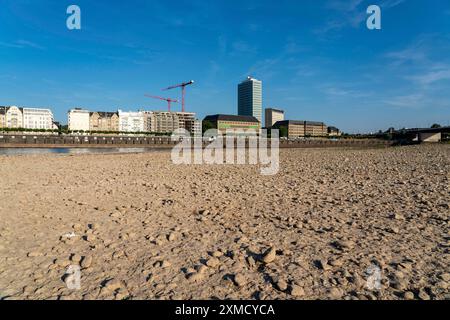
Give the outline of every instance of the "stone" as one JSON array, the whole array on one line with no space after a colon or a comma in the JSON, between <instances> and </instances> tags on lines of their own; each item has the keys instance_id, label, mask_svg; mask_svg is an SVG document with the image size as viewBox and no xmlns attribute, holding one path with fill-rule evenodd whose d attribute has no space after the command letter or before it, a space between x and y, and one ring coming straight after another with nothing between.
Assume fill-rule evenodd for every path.
<instances>
[{"instance_id":1,"label":"stone","mask_svg":"<svg viewBox=\"0 0 450 320\"><path fill-rule=\"evenodd\" d=\"M223 256L223 253L220 251L214 251L212 254L212 256L217 258Z\"/></svg>"},{"instance_id":2,"label":"stone","mask_svg":"<svg viewBox=\"0 0 450 320\"><path fill-rule=\"evenodd\" d=\"M413 292L409 291L405 292L404 293L404 299L409 300L413 300L414 298L415 297Z\"/></svg>"},{"instance_id":3,"label":"stone","mask_svg":"<svg viewBox=\"0 0 450 320\"><path fill-rule=\"evenodd\" d=\"M319 268L320 268L325 271L327 271L332 269L331 267L328 263L328 261L324 259L319 259L317 265L318 263Z\"/></svg>"},{"instance_id":4,"label":"stone","mask_svg":"<svg viewBox=\"0 0 450 320\"><path fill-rule=\"evenodd\" d=\"M96 240L96 236L91 234L86 236L85 235L85 240L88 242L92 242Z\"/></svg>"},{"instance_id":5,"label":"stone","mask_svg":"<svg viewBox=\"0 0 450 320\"><path fill-rule=\"evenodd\" d=\"M167 237L168 241L174 241L176 238L176 234L174 233L170 233Z\"/></svg>"},{"instance_id":6,"label":"stone","mask_svg":"<svg viewBox=\"0 0 450 320\"><path fill-rule=\"evenodd\" d=\"M265 263L270 263L274 261L276 257L276 249L273 247L272 247L267 250L266 251L263 255L261 260Z\"/></svg>"},{"instance_id":7,"label":"stone","mask_svg":"<svg viewBox=\"0 0 450 320\"><path fill-rule=\"evenodd\" d=\"M422 300L430 300L430 296L424 291L426 290L420 290L418 294L418 298Z\"/></svg>"},{"instance_id":8,"label":"stone","mask_svg":"<svg viewBox=\"0 0 450 320\"><path fill-rule=\"evenodd\" d=\"M44 255L40 252L34 251L30 252L26 255L29 257L39 257Z\"/></svg>"},{"instance_id":9,"label":"stone","mask_svg":"<svg viewBox=\"0 0 450 320\"><path fill-rule=\"evenodd\" d=\"M450 273L443 273L438 277L441 279L444 281L445 281L449 282L450 280Z\"/></svg>"},{"instance_id":10,"label":"stone","mask_svg":"<svg viewBox=\"0 0 450 320\"><path fill-rule=\"evenodd\" d=\"M82 259L81 263L81 267L84 268L89 268L91 266L92 262L92 257L90 256L86 256Z\"/></svg>"},{"instance_id":11,"label":"stone","mask_svg":"<svg viewBox=\"0 0 450 320\"><path fill-rule=\"evenodd\" d=\"M79 263L80 262L82 258L81 256L77 254L73 254L70 259L71 259L71 261L75 263Z\"/></svg>"},{"instance_id":12,"label":"stone","mask_svg":"<svg viewBox=\"0 0 450 320\"><path fill-rule=\"evenodd\" d=\"M163 260L160 265L162 269L163 268L167 268L171 266L171 263L169 261L165 260Z\"/></svg>"},{"instance_id":13,"label":"stone","mask_svg":"<svg viewBox=\"0 0 450 320\"><path fill-rule=\"evenodd\" d=\"M204 279L204 274L203 274L199 272L194 272L196 273L192 273L188 274L187 279L191 282L198 282Z\"/></svg>"},{"instance_id":14,"label":"stone","mask_svg":"<svg viewBox=\"0 0 450 320\"><path fill-rule=\"evenodd\" d=\"M328 294L331 299L336 300L342 298L343 294L341 290L337 288L332 288L328 290Z\"/></svg>"},{"instance_id":15,"label":"stone","mask_svg":"<svg viewBox=\"0 0 450 320\"><path fill-rule=\"evenodd\" d=\"M245 285L247 282L246 278L241 274L239 273L234 276L234 283L238 286L240 287L245 286Z\"/></svg>"},{"instance_id":16,"label":"stone","mask_svg":"<svg viewBox=\"0 0 450 320\"><path fill-rule=\"evenodd\" d=\"M209 267L214 268L220 264L220 260L214 257L211 258L206 261L206 265Z\"/></svg>"},{"instance_id":17,"label":"stone","mask_svg":"<svg viewBox=\"0 0 450 320\"><path fill-rule=\"evenodd\" d=\"M106 282L102 289L103 292L112 292L117 290L121 288L122 286L121 282L119 280L111 279Z\"/></svg>"},{"instance_id":18,"label":"stone","mask_svg":"<svg viewBox=\"0 0 450 320\"><path fill-rule=\"evenodd\" d=\"M304 296L304 289L301 287L297 285L291 285L290 288L290 294L295 297L299 297Z\"/></svg>"},{"instance_id":19,"label":"stone","mask_svg":"<svg viewBox=\"0 0 450 320\"><path fill-rule=\"evenodd\" d=\"M276 283L277 288L281 291L283 291L283 292L287 290L288 286L285 280L283 279L279 279Z\"/></svg>"}]
</instances>

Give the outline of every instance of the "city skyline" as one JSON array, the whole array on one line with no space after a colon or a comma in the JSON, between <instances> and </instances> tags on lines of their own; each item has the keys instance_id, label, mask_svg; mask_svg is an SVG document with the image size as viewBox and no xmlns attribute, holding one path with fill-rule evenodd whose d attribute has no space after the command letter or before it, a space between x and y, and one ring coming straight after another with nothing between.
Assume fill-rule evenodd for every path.
<instances>
[{"instance_id":1,"label":"city skyline","mask_svg":"<svg viewBox=\"0 0 450 320\"><path fill-rule=\"evenodd\" d=\"M243 7L236 7L232 2L209 4L199 1L181 2L176 4L138 1L136 7L99 2L78 1L82 15L82 30L68 30L65 25L67 4L45 1L46 5L24 1L5 1L0 16L0 86L0 104L51 108L57 121L65 122L67 111L76 106L102 111L127 110L166 110L165 102L149 102L144 93L162 94L161 88L193 78L196 83L186 90L186 111L195 112L200 120L210 113L237 114L237 84L249 75L264 81L264 101L262 107L278 106L286 112L285 119L306 119L328 123L348 132L366 132L405 127L427 127L434 123L450 124L450 109L449 104L450 58L446 53L450 47L449 5L441 2L379 0L383 14L382 30L371 31L366 28L366 9L369 2L360 0L344 1L331 0L320 3L302 3L287 1L280 4L251 1ZM177 90L169 93L172 98L181 98ZM181 110L180 104L175 104L174 111Z\"/></svg>"}]
</instances>

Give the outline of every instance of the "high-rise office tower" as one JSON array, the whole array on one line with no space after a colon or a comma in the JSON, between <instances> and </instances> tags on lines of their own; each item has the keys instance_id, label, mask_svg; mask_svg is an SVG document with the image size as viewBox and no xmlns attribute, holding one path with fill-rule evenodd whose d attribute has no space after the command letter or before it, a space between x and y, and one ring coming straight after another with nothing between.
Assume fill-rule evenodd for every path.
<instances>
[{"instance_id":1,"label":"high-rise office tower","mask_svg":"<svg viewBox=\"0 0 450 320\"><path fill-rule=\"evenodd\" d=\"M262 82L249 76L247 79L238 85L238 115L253 116L258 119L259 122L262 123Z\"/></svg>"}]
</instances>

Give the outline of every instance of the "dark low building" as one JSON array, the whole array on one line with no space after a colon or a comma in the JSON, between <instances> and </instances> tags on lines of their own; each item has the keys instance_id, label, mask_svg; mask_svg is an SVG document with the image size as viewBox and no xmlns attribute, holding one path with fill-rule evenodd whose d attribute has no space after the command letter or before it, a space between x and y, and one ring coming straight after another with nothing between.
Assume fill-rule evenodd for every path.
<instances>
[{"instance_id":1,"label":"dark low building","mask_svg":"<svg viewBox=\"0 0 450 320\"><path fill-rule=\"evenodd\" d=\"M236 131L242 132L250 129L255 130L258 134L261 127L260 123L257 118L252 116L232 115L217 114L215 115L209 115L204 118L203 123L204 128L208 128L208 127L216 129L223 134L226 134L226 131L233 134L238 132Z\"/></svg>"},{"instance_id":2,"label":"dark low building","mask_svg":"<svg viewBox=\"0 0 450 320\"><path fill-rule=\"evenodd\" d=\"M276 122L273 126L274 129L280 129L280 136L284 135L289 138L308 137L324 137L328 134L327 130L327 126L322 122L307 121L289 120L280 121Z\"/></svg>"}]
</instances>

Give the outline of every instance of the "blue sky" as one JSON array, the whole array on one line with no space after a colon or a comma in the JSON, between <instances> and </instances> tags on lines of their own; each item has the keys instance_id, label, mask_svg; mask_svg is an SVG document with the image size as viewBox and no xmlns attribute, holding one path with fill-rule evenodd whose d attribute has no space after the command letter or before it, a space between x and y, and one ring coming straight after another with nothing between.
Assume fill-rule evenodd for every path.
<instances>
[{"instance_id":1,"label":"blue sky","mask_svg":"<svg viewBox=\"0 0 450 320\"><path fill-rule=\"evenodd\" d=\"M180 98L179 90L162 92L163 87L193 79L196 83L187 89L187 109L197 113L200 119L208 114L237 112L237 84L249 74L263 81L263 106L283 108L288 119L324 121L348 132L364 132L393 127L409 127L428 126L433 123L450 124L450 4L448 0L356 0L300 1L226 0L152 1L134 0L126 1L0 0L0 105L39 106L52 107L57 120L67 123L66 111L77 106L100 111L148 109L165 110L165 102L145 98L144 93ZM382 30L369 31L366 27L366 10L369 4L378 4L382 10ZM81 7L82 30L67 30L66 25L66 9L71 3ZM180 104L174 104L173 109L181 109Z\"/></svg>"}]
</instances>

